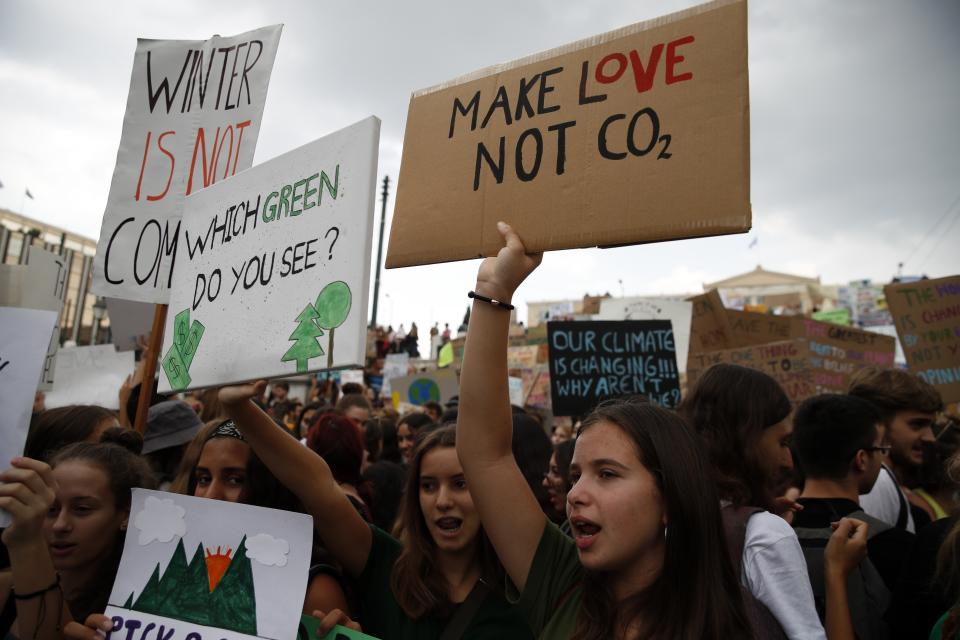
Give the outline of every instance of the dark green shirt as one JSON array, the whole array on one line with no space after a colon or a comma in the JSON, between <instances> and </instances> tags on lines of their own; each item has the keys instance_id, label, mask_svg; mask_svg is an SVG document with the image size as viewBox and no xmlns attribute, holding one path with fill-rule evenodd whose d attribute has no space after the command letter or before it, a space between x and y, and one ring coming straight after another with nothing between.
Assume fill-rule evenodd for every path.
<instances>
[{"instance_id":1,"label":"dark green shirt","mask_svg":"<svg viewBox=\"0 0 960 640\"><path fill-rule=\"evenodd\" d=\"M375 526L371 525L373 535L370 554L358 584L361 597L361 622L364 633L386 640L435 640L440 637L449 619L430 616L417 620L409 619L395 598L390 585L390 577L393 566L400 554L402 547L400 542ZM462 638L466 640L532 640L533 636L528 625L516 607L510 606L501 594L491 591L478 609Z\"/></svg>"},{"instance_id":2,"label":"dark green shirt","mask_svg":"<svg viewBox=\"0 0 960 640\"><path fill-rule=\"evenodd\" d=\"M548 520L545 527L531 566L523 593L519 595L513 584L508 584L507 596L510 601L516 603L538 638L553 640L564 640L572 636L581 604L583 571L574 541L562 532L560 528Z\"/></svg>"}]
</instances>

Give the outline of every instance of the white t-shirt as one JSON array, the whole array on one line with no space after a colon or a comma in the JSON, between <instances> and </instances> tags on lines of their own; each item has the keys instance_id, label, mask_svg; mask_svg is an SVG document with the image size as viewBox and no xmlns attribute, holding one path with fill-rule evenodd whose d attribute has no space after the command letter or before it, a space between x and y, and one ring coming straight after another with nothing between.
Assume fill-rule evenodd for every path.
<instances>
[{"instance_id":1,"label":"white t-shirt","mask_svg":"<svg viewBox=\"0 0 960 640\"><path fill-rule=\"evenodd\" d=\"M767 607L780 624L787 636L792 639L811 639L826 640L826 635L817 613L805 559L797 537L792 527L783 518L767 512L753 514L747 521L743 552L741 581L752 594Z\"/></svg>"},{"instance_id":2,"label":"white t-shirt","mask_svg":"<svg viewBox=\"0 0 960 640\"><path fill-rule=\"evenodd\" d=\"M883 464L873 487L869 493L860 495L859 502L862 510L868 514L891 525L896 526L900 516L901 504L907 511L907 521L906 530L915 534L915 523L909 508L909 503L899 486L892 471Z\"/></svg>"}]
</instances>

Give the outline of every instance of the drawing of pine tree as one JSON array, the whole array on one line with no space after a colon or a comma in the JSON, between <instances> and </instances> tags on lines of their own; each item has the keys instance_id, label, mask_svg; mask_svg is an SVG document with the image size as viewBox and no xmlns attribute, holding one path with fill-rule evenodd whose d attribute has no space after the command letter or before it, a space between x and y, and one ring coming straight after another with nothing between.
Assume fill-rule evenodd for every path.
<instances>
[{"instance_id":1,"label":"drawing of pine tree","mask_svg":"<svg viewBox=\"0 0 960 640\"><path fill-rule=\"evenodd\" d=\"M315 321L320 315L312 304L308 303L304 309L297 317L298 326L287 339L295 342L281 358L281 362L296 361L298 373L303 373L307 371L309 358L325 355L317 339L325 333L322 329L318 327Z\"/></svg>"}]
</instances>

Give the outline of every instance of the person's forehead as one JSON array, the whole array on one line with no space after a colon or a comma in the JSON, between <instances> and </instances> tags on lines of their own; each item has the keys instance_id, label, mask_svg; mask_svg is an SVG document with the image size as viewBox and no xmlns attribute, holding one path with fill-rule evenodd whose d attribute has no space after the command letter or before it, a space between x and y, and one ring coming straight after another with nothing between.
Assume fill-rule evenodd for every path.
<instances>
[{"instance_id":1,"label":"person's forehead","mask_svg":"<svg viewBox=\"0 0 960 640\"><path fill-rule=\"evenodd\" d=\"M226 437L218 437L210 439L203 447L197 466L210 468L217 467L245 467L248 461L250 453L249 445L239 439Z\"/></svg>"},{"instance_id":2,"label":"person's forehead","mask_svg":"<svg viewBox=\"0 0 960 640\"><path fill-rule=\"evenodd\" d=\"M456 451L453 447L437 447L427 452L421 461L420 475L441 478L462 475L463 471L458 457Z\"/></svg>"},{"instance_id":3,"label":"person's forehead","mask_svg":"<svg viewBox=\"0 0 960 640\"><path fill-rule=\"evenodd\" d=\"M582 432L576 441L571 464L582 467L590 464L597 460L613 460L627 466L634 462L638 462L635 443L620 427L609 422L601 421Z\"/></svg>"},{"instance_id":4,"label":"person's forehead","mask_svg":"<svg viewBox=\"0 0 960 640\"><path fill-rule=\"evenodd\" d=\"M901 420L909 424L923 426L932 425L935 419L935 414L926 412L910 410L898 412L896 417Z\"/></svg>"},{"instance_id":5,"label":"person's forehead","mask_svg":"<svg viewBox=\"0 0 960 640\"><path fill-rule=\"evenodd\" d=\"M54 476L57 480L57 495L62 500L76 497L87 496L103 498L111 493L109 482L106 472L99 467L80 460L68 460L58 465L54 470Z\"/></svg>"}]
</instances>

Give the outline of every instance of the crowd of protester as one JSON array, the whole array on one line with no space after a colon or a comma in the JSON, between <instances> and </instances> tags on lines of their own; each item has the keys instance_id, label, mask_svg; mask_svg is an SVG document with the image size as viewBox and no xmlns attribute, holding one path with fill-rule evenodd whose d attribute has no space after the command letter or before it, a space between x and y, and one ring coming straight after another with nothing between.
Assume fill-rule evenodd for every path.
<instances>
[{"instance_id":1,"label":"crowd of protester","mask_svg":"<svg viewBox=\"0 0 960 640\"><path fill-rule=\"evenodd\" d=\"M429 404L403 416L373 401L364 385L315 380L304 402L294 399L286 382L258 382L167 398L153 394L143 435L130 428L143 381L138 372L120 390L120 411L82 405L46 410L37 405L24 451L0 477L0 505L12 518L1 539L0 618L3 633L15 638L93 638L112 627L104 615L130 515L131 488L140 487L311 514L316 529L303 611L321 618L321 632L339 622L379 638L574 638L586 640L648 638L959 638L960 627L959 427L932 386L905 370L865 368L855 374L847 394L823 394L794 405L773 377L737 365L714 365L690 387L676 412L634 397L607 400L573 426L543 424L541 417L508 404L506 349L510 313L479 298L471 309L457 405ZM479 295L506 302L539 262L504 224L505 248L480 266L475 288ZM408 349L410 333L381 337L389 348Z\"/></svg>"}]
</instances>

